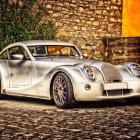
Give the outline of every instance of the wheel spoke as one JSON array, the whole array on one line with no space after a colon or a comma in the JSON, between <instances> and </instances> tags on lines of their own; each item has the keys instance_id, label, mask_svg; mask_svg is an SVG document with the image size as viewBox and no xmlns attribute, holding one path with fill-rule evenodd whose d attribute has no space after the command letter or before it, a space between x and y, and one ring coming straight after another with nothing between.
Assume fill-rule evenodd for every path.
<instances>
[{"instance_id":1,"label":"wheel spoke","mask_svg":"<svg viewBox=\"0 0 140 140\"><path fill-rule=\"evenodd\" d=\"M63 96L67 97L66 96L67 94L64 90L63 92Z\"/></svg>"},{"instance_id":2,"label":"wheel spoke","mask_svg":"<svg viewBox=\"0 0 140 140\"><path fill-rule=\"evenodd\" d=\"M66 83L64 81L62 85L65 90L66 87Z\"/></svg>"},{"instance_id":3,"label":"wheel spoke","mask_svg":"<svg viewBox=\"0 0 140 140\"><path fill-rule=\"evenodd\" d=\"M63 104L64 102L62 96L59 96L60 100L60 104Z\"/></svg>"},{"instance_id":4,"label":"wheel spoke","mask_svg":"<svg viewBox=\"0 0 140 140\"><path fill-rule=\"evenodd\" d=\"M62 78L60 77L58 77L58 84L62 84Z\"/></svg>"},{"instance_id":5,"label":"wheel spoke","mask_svg":"<svg viewBox=\"0 0 140 140\"><path fill-rule=\"evenodd\" d=\"M60 97L58 95L58 99L57 97L56 101L59 105L60 103Z\"/></svg>"},{"instance_id":6,"label":"wheel spoke","mask_svg":"<svg viewBox=\"0 0 140 140\"><path fill-rule=\"evenodd\" d=\"M57 86L53 89L56 91L58 91L59 87Z\"/></svg>"},{"instance_id":7,"label":"wheel spoke","mask_svg":"<svg viewBox=\"0 0 140 140\"><path fill-rule=\"evenodd\" d=\"M62 97L63 101L64 103L66 99L66 98L67 97L63 95Z\"/></svg>"},{"instance_id":8,"label":"wheel spoke","mask_svg":"<svg viewBox=\"0 0 140 140\"><path fill-rule=\"evenodd\" d=\"M59 82L57 80L55 83L56 85L54 86L59 87Z\"/></svg>"},{"instance_id":9,"label":"wheel spoke","mask_svg":"<svg viewBox=\"0 0 140 140\"><path fill-rule=\"evenodd\" d=\"M62 81L63 81L61 77L60 78L60 83L62 86Z\"/></svg>"}]
</instances>

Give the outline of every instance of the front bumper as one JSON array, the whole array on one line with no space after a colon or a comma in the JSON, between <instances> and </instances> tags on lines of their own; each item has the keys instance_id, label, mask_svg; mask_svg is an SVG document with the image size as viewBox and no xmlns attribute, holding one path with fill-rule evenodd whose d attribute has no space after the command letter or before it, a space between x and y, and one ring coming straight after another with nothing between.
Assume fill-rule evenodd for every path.
<instances>
[{"instance_id":1,"label":"front bumper","mask_svg":"<svg viewBox=\"0 0 140 140\"><path fill-rule=\"evenodd\" d=\"M124 82L112 83L105 84L103 83L73 83L74 95L76 100L79 101L92 101L109 100L131 98L136 97L140 97L140 81L122 81ZM90 90L86 90L85 87L86 84L89 84L91 88Z\"/></svg>"}]
</instances>

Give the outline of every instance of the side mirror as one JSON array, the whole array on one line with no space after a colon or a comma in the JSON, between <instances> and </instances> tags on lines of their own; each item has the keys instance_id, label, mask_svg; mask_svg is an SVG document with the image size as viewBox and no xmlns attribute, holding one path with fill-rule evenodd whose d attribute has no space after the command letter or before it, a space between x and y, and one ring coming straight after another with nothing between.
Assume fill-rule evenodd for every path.
<instances>
[{"instance_id":1,"label":"side mirror","mask_svg":"<svg viewBox=\"0 0 140 140\"><path fill-rule=\"evenodd\" d=\"M14 58L12 59L17 60L23 60L24 56L21 54L15 54L11 56Z\"/></svg>"},{"instance_id":2,"label":"side mirror","mask_svg":"<svg viewBox=\"0 0 140 140\"><path fill-rule=\"evenodd\" d=\"M84 59L85 58L88 58L88 54L83 54Z\"/></svg>"}]
</instances>

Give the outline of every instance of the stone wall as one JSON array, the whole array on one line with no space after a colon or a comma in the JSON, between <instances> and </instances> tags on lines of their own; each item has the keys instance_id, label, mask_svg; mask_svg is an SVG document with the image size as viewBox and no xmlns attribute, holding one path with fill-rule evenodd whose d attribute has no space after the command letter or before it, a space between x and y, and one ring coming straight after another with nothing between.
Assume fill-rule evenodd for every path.
<instances>
[{"instance_id":1,"label":"stone wall","mask_svg":"<svg viewBox=\"0 0 140 140\"><path fill-rule=\"evenodd\" d=\"M108 48L108 56L109 62L117 64L115 63L118 63L127 61L139 63L140 65L140 37L116 37L114 38L108 38L107 40L107 44L106 44Z\"/></svg>"},{"instance_id":2,"label":"stone wall","mask_svg":"<svg viewBox=\"0 0 140 140\"><path fill-rule=\"evenodd\" d=\"M54 22L58 30L58 31L56 39L61 41L65 41L72 42L82 49L83 53L85 52L89 54L89 58L95 59L99 59L101 60L105 58L106 53L103 52L105 52L105 48L102 42L102 39L106 37L110 37L121 36L122 12L122 0L37 0L39 1L35 3L33 7L33 11L37 12L41 12L43 16L42 21L45 21L50 20Z\"/></svg>"}]
</instances>

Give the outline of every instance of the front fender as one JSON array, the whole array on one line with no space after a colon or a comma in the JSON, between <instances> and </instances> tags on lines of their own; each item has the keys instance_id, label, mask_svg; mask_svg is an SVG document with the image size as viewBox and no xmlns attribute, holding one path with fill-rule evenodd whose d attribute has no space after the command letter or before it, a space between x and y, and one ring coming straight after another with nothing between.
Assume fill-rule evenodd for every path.
<instances>
[{"instance_id":1,"label":"front fender","mask_svg":"<svg viewBox=\"0 0 140 140\"><path fill-rule=\"evenodd\" d=\"M66 74L70 79L73 85L77 84L81 85L80 84L84 85L90 83L100 83L101 80L103 83L103 78L100 71L97 69L95 69L96 80L94 81L89 80L84 73L83 68L84 65L82 64L77 64L75 65L64 65L58 66L48 72L45 76L44 80L39 83L39 86L43 87L46 87L46 96L50 98L51 96L51 90L53 82L53 80L56 74L60 72L62 72ZM46 86L46 82L48 86L47 87Z\"/></svg>"},{"instance_id":2,"label":"front fender","mask_svg":"<svg viewBox=\"0 0 140 140\"><path fill-rule=\"evenodd\" d=\"M85 83L85 81L89 81L89 79L87 79L87 78L83 72L81 67L79 66L73 65L75 66L69 65L62 65L64 66L59 66L50 71L48 74L51 75L51 80L56 74L57 73L62 72L66 74L70 79L72 83Z\"/></svg>"}]
</instances>

